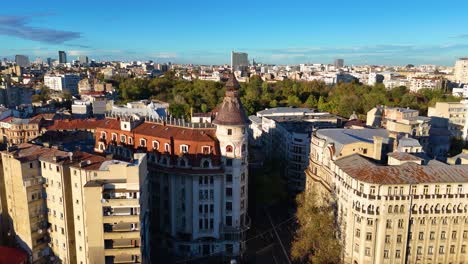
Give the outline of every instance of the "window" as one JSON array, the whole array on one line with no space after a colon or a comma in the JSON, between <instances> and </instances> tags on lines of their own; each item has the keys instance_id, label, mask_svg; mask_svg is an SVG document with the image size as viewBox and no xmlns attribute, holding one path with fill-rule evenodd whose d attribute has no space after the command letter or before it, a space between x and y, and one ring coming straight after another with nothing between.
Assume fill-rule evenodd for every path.
<instances>
[{"instance_id":1,"label":"window","mask_svg":"<svg viewBox=\"0 0 468 264\"><path fill-rule=\"evenodd\" d=\"M461 253L466 253L466 245L462 245L461 248Z\"/></svg>"},{"instance_id":2,"label":"window","mask_svg":"<svg viewBox=\"0 0 468 264\"><path fill-rule=\"evenodd\" d=\"M117 134L113 133L112 134L112 141L117 141Z\"/></svg>"},{"instance_id":3,"label":"window","mask_svg":"<svg viewBox=\"0 0 468 264\"><path fill-rule=\"evenodd\" d=\"M422 248L423 247L419 246L417 248L417 255L422 255Z\"/></svg>"},{"instance_id":4,"label":"window","mask_svg":"<svg viewBox=\"0 0 468 264\"><path fill-rule=\"evenodd\" d=\"M435 232L430 232L430 240L434 240L435 238Z\"/></svg>"},{"instance_id":5,"label":"window","mask_svg":"<svg viewBox=\"0 0 468 264\"><path fill-rule=\"evenodd\" d=\"M445 253L445 249L444 246L440 246L439 249L439 254L444 254Z\"/></svg>"},{"instance_id":6,"label":"window","mask_svg":"<svg viewBox=\"0 0 468 264\"><path fill-rule=\"evenodd\" d=\"M447 232L443 231L441 233L441 239L444 240L446 239L446 233Z\"/></svg>"},{"instance_id":7,"label":"window","mask_svg":"<svg viewBox=\"0 0 468 264\"><path fill-rule=\"evenodd\" d=\"M232 211L232 202L226 202L226 211Z\"/></svg>"},{"instance_id":8,"label":"window","mask_svg":"<svg viewBox=\"0 0 468 264\"><path fill-rule=\"evenodd\" d=\"M418 235L419 240L423 240L424 238L424 233L423 232L419 232L419 237Z\"/></svg>"},{"instance_id":9,"label":"window","mask_svg":"<svg viewBox=\"0 0 468 264\"><path fill-rule=\"evenodd\" d=\"M451 185L447 185L446 188L446 194L451 194Z\"/></svg>"},{"instance_id":10,"label":"window","mask_svg":"<svg viewBox=\"0 0 468 264\"><path fill-rule=\"evenodd\" d=\"M412 195L416 194L417 190L417 186L411 186L411 194L414 194Z\"/></svg>"},{"instance_id":11,"label":"window","mask_svg":"<svg viewBox=\"0 0 468 264\"><path fill-rule=\"evenodd\" d=\"M232 216L226 216L226 220L225 218L226 222L227 227L228 226L232 226Z\"/></svg>"},{"instance_id":12,"label":"window","mask_svg":"<svg viewBox=\"0 0 468 264\"><path fill-rule=\"evenodd\" d=\"M145 147L146 147L146 139L140 139L140 146Z\"/></svg>"},{"instance_id":13,"label":"window","mask_svg":"<svg viewBox=\"0 0 468 264\"><path fill-rule=\"evenodd\" d=\"M101 137L102 139L106 139L106 132L101 132Z\"/></svg>"},{"instance_id":14,"label":"window","mask_svg":"<svg viewBox=\"0 0 468 264\"><path fill-rule=\"evenodd\" d=\"M360 236L360 229L356 229L355 236L359 238Z\"/></svg>"},{"instance_id":15,"label":"window","mask_svg":"<svg viewBox=\"0 0 468 264\"><path fill-rule=\"evenodd\" d=\"M226 166L228 167L232 167L233 161L232 159L227 158L226 161Z\"/></svg>"},{"instance_id":16,"label":"window","mask_svg":"<svg viewBox=\"0 0 468 264\"><path fill-rule=\"evenodd\" d=\"M159 142L157 141L152 141L152 146L154 150L158 150L159 148Z\"/></svg>"},{"instance_id":17,"label":"window","mask_svg":"<svg viewBox=\"0 0 468 264\"><path fill-rule=\"evenodd\" d=\"M437 185L435 187L435 194L439 194L440 192L440 187L441 186Z\"/></svg>"},{"instance_id":18,"label":"window","mask_svg":"<svg viewBox=\"0 0 468 264\"><path fill-rule=\"evenodd\" d=\"M386 235L385 238L385 242L386 244L390 243L390 235Z\"/></svg>"},{"instance_id":19,"label":"window","mask_svg":"<svg viewBox=\"0 0 468 264\"><path fill-rule=\"evenodd\" d=\"M398 228L402 229L403 227L403 219L399 219L398 222Z\"/></svg>"},{"instance_id":20,"label":"window","mask_svg":"<svg viewBox=\"0 0 468 264\"><path fill-rule=\"evenodd\" d=\"M167 152L170 152L170 144L166 143L165 143L164 147L165 146L164 150Z\"/></svg>"},{"instance_id":21,"label":"window","mask_svg":"<svg viewBox=\"0 0 468 264\"><path fill-rule=\"evenodd\" d=\"M371 241L372 239L372 233L368 232L366 234L366 239L367 241Z\"/></svg>"},{"instance_id":22,"label":"window","mask_svg":"<svg viewBox=\"0 0 468 264\"><path fill-rule=\"evenodd\" d=\"M226 182L228 183L232 183L233 179L232 174L226 174Z\"/></svg>"},{"instance_id":23,"label":"window","mask_svg":"<svg viewBox=\"0 0 468 264\"><path fill-rule=\"evenodd\" d=\"M128 138L128 143L131 144L133 144L133 138L131 137Z\"/></svg>"},{"instance_id":24,"label":"window","mask_svg":"<svg viewBox=\"0 0 468 264\"><path fill-rule=\"evenodd\" d=\"M384 258L387 259L389 258L389 251L388 250L384 250Z\"/></svg>"},{"instance_id":25,"label":"window","mask_svg":"<svg viewBox=\"0 0 468 264\"><path fill-rule=\"evenodd\" d=\"M356 243L354 249L355 252L359 252L359 244Z\"/></svg>"},{"instance_id":26,"label":"window","mask_svg":"<svg viewBox=\"0 0 468 264\"><path fill-rule=\"evenodd\" d=\"M33 162L29 163L29 168L33 168L33 163L31 163Z\"/></svg>"},{"instance_id":27,"label":"window","mask_svg":"<svg viewBox=\"0 0 468 264\"><path fill-rule=\"evenodd\" d=\"M458 194L462 194L463 192L463 186L462 185L458 185L458 186L457 190Z\"/></svg>"},{"instance_id":28,"label":"window","mask_svg":"<svg viewBox=\"0 0 468 264\"><path fill-rule=\"evenodd\" d=\"M121 135L120 139L122 143L125 143L126 141L126 136L125 135Z\"/></svg>"},{"instance_id":29,"label":"window","mask_svg":"<svg viewBox=\"0 0 468 264\"><path fill-rule=\"evenodd\" d=\"M227 129L227 135L232 135L232 129Z\"/></svg>"},{"instance_id":30,"label":"window","mask_svg":"<svg viewBox=\"0 0 468 264\"><path fill-rule=\"evenodd\" d=\"M467 239L468 237L468 231L466 230L464 231L463 232L463 239Z\"/></svg>"},{"instance_id":31,"label":"window","mask_svg":"<svg viewBox=\"0 0 468 264\"><path fill-rule=\"evenodd\" d=\"M365 249L365 256L370 256L370 249L371 248L367 247Z\"/></svg>"},{"instance_id":32,"label":"window","mask_svg":"<svg viewBox=\"0 0 468 264\"><path fill-rule=\"evenodd\" d=\"M423 190L423 194L426 195L428 194L428 185L424 185Z\"/></svg>"},{"instance_id":33,"label":"window","mask_svg":"<svg viewBox=\"0 0 468 264\"><path fill-rule=\"evenodd\" d=\"M181 145L180 147L180 151L183 153L188 153L189 146L187 145Z\"/></svg>"},{"instance_id":34,"label":"window","mask_svg":"<svg viewBox=\"0 0 468 264\"><path fill-rule=\"evenodd\" d=\"M401 258L401 251L400 250L396 250L395 257L396 258L398 259Z\"/></svg>"},{"instance_id":35,"label":"window","mask_svg":"<svg viewBox=\"0 0 468 264\"><path fill-rule=\"evenodd\" d=\"M231 145L227 145L226 148L226 152L228 153L232 153L233 151L233 147Z\"/></svg>"},{"instance_id":36,"label":"window","mask_svg":"<svg viewBox=\"0 0 468 264\"><path fill-rule=\"evenodd\" d=\"M373 219L369 218L367 218L367 224L368 226L372 226L373 224Z\"/></svg>"},{"instance_id":37,"label":"window","mask_svg":"<svg viewBox=\"0 0 468 264\"><path fill-rule=\"evenodd\" d=\"M227 189L226 187L226 196L228 197L232 197L232 188L228 187Z\"/></svg>"},{"instance_id":38,"label":"window","mask_svg":"<svg viewBox=\"0 0 468 264\"><path fill-rule=\"evenodd\" d=\"M429 246L428 249L428 254L431 255L433 254L433 246Z\"/></svg>"},{"instance_id":39,"label":"window","mask_svg":"<svg viewBox=\"0 0 468 264\"><path fill-rule=\"evenodd\" d=\"M386 228L388 229L392 228L392 220L388 219L386 223Z\"/></svg>"},{"instance_id":40,"label":"window","mask_svg":"<svg viewBox=\"0 0 468 264\"><path fill-rule=\"evenodd\" d=\"M210 152L210 146L203 146L202 149L202 153L205 154L209 154Z\"/></svg>"},{"instance_id":41,"label":"window","mask_svg":"<svg viewBox=\"0 0 468 264\"><path fill-rule=\"evenodd\" d=\"M392 205L389 205L388 208L388 213L392 213L393 209L392 211Z\"/></svg>"},{"instance_id":42,"label":"window","mask_svg":"<svg viewBox=\"0 0 468 264\"><path fill-rule=\"evenodd\" d=\"M397 235L397 243L401 243L402 241L402 235Z\"/></svg>"},{"instance_id":43,"label":"window","mask_svg":"<svg viewBox=\"0 0 468 264\"><path fill-rule=\"evenodd\" d=\"M455 254L455 245L451 245L450 248L450 254Z\"/></svg>"},{"instance_id":44,"label":"window","mask_svg":"<svg viewBox=\"0 0 468 264\"><path fill-rule=\"evenodd\" d=\"M452 236L451 236L454 241L457 237L457 235L456 231L452 231Z\"/></svg>"},{"instance_id":45,"label":"window","mask_svg":"<svg viewBox=\"0 0 468 264\"><path fill-rule=\"evenodd\" d=\"M370 193L371 195L375 195L376 190L375 187L376 186L371 186L370 189Z\"/></svg>"}]
</instances>

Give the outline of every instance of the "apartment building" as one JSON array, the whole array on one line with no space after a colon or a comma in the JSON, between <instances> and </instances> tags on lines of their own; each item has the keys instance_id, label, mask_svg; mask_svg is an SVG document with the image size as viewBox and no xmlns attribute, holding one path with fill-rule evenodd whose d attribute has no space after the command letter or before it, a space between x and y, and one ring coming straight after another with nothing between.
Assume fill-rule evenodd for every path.
<instances>
[{"instance_id":1,"label":"apartment building","mask_svg":"<svg viewBox=\"0 0 468 264\"><path fill-rule=\"evenodd\" d=\"M76 263L87 263L91 264L106 263L142 263L142 236L148 236L144 227L148 220L143 217L147 212L147 179L146 154L136 154L132 162L112 160L99 156L89 154L80 158L80 161L70 166L71 178L71 190L74 225L74 235L76 243Z\"/></svg>"},{"instance_id":2,"label":"apartment building","mask_svg":"<svg viewBox=\"0 0 468 264\"><path fill-rule=\"evenodd\" d=\"M226 84L227 90L223 101L212 124L208 123L189 123L182 120L168 118L160 119L148 117L144 119L137 115L127 116L110 116L97 126L95 151L99 152L112 153L122 159L129 159L136 152L144 152L148 154L149 186L149 202L152 209L148 214L150 219L150 237L142 243L154 248L168 249L173 253L184 256L219 255L237 256L245 251L245 233L251 223L247 213L248 198L247 143L247 126L248 120L239 98L239 84L232 74Z\"/></svg>"},{"instance_id":3,"label":"apartment building","mask_svg":"<svg viewBox=\"0 0 468 264\"><path fill-rule=\"evenodd\" d=\"M281 174L287 182L291 196L305 190L305 171L308 165L310 149L311 134L315 130L321 128L334 128L342 126L342 118L328 113L318 112L315 109L301 108L279 107L260 111L254 116L249 117L251 123L249 126L250 139L253 144L260 147L267 158L276 162L283 168Z\"/></svg>"},{"instance_id":4,"label":"apartment building","mask_svg":"<svg viewBox=\"0 0 468 264\"><path fill-rule=\"evenodd\" d=\"M60 92L68 92L72 94L73 95L78 94L78 84L81 79L82 78L78 75L72 74L60 74L56 75L52 74L49 74L44 76L44 85L52 90Z\"/></svg>"},{"instance_id":5,"label":"apartment building","mask_svg":"<svg viewBox=\"0 0 468 264\"><path fill-rule=\"evenodd\" d=\"M330 131L319 130L313 137L310 158L310 165L307 171L307 192L315 191L322 197L330 198L336 206L337 220L339 227L339 238L343 243L342 261L345 263L463 263L468 260L467 248L468 240L468 204L466 200L468 184L468 165L448 165L438 161L427 159L423 153L398 152L387 149L379 147L394 145L383 136L383 142L374 134L374 140L370 140L370 131L364 132L357 130L350 135L348 131ZM421 150L416 147L413 151Z\"/></svg>"},{"instance_id":6,"label":"apartment building","mask_svg":"<svg viewBox=\"0 0 468 264\"><path fill-rule=\"evenodd\" d=\"M433 154L434 150L433 142L430 141L431 123L431 118L420 116L418 110L406 108L382 106L377 106L367 112L367 116L366 125L370 127L382 127L387 129L391 133L393 138L406 135L418 140L423 147L425 152Z\"/></svg>"},{"instance_id":7,"label":"apartment building","mask_svg":"<svg viewBox=\"0 0 468 264\"><path fill-rule=\"evenodd\" d=\"M461 137L468 141L468 100L463 100L459 102L437 102L435 106L428 108L428 116L432 118L433 122L436 124L444 123L448 122L448 129L451 133L453 137Z\"/></svg>"},{"instance_id":8,"label":"apartment building","mask_svg":"<svg viewBox=\"0 0 468 264\"><path fill-rule=\"evenodd\" d=\"M454 69L455 81L459 83L468 84L468 58L460 58L460 59L456 61Z\"/></svg>"},{"instance_id":9,"label":"apartment building","mask_svg":"<svg viewBox=\"0 0 468 264\"><path fill-rule=\"evenodd\" d=\"M68 152L23 142L2 152L3 178L0 185L5 194L2 198L6 205L7 210L2 210L2 230L7 230L7 239L25 250L29 254L31 263L122 263L141 263L140 233L146 230L139 227L140 197L146 198L146 189L142 188L144 194L140 195L140 181L144 182L146 175L146 160L144 155L137 155L136 160L131 163L112 160L99 156L82 152ZM120 241L131 236L136 243L130 244ZM122 218L108 218L115 210ZM133 218L126 218L126 210L132 212ZM131 229L126 229L127 220L131 220ZM144 209L147 204L146 199L141 199ZM120 245L120 250L114 250ZM130 251L124 246L130 246Z\"/></svg>"},{"instance_id":10,"label":"apartment building","mask_svg":"<svg viewBox=\"0 0 468 264\"><path fill-rule=\"evenodd\" d=\"M35 138L40 135L40 129L44 119L40 116L32 118L18 118L10 116L0 120L0 139L3 143L11 145L24 143L29 141Z\"/></svg>"}]
</instances>

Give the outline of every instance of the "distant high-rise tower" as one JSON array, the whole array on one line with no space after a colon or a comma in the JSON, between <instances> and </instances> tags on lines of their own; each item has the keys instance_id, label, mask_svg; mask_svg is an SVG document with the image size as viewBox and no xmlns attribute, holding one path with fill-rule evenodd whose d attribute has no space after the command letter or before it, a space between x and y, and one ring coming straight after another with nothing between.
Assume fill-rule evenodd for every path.
<instances>
[{"instance_id":1,"label":"distant high-rise tower","mask_svg":"<svg viewBox=\"0 0 468 264\"><path fill-rule=\"evenodd\" d=\"M88 64L89 61L87 56L81 55L82 56L78 56L78 58L77 58L80 64Z\"/></svg>"},{"instance_id":2,"label":"distant high-rise tower","mask_svg":"<svg viewBox=\"0 0 468 264\"><path fill-rule=\"evenodd\" d=\"M49 58L47 58L47 63L48 67L52 67L52 60L49 56Z\"/></svg>"},{"instance_id":3,"label":"distant high-rise tower","mask_svg":"<svg viewBox=\"0 0 468 264\"><path fill-rule=\"evenodd\" d=\"M454 69L455 81L459 83L468 84L468 58L460 58L460 59L456 61Z\"/></svg>"},{"instance_id":4,"label":"distant high-rise tower","mask_svg":"<svg viewBox=\"0 0 468 264\"><path fill-rule=\"evenodd\" d=\"M232 51L231 58L231 66L232 70L241 70L249 66L248 54L243 52L236 52Z\"/></svg>"},{"instance_id":5,"label":"distant high-rise tower","mask_svg":"<svg viewBox=\"0 0 468 264\"><path fill-rule=\"evenodd\" d=\"M335 69L336 68L342 68L344 65L344 60L342 59L336 59L334 62Z\"/></svg>"},{"instance_id":6,"label":"distant high-rise tower","mask_svg":"<svg viewBox=\"0 0 468 264\"><path fill-rule=\"evenodd\" d=\"M24 55L16 55L15 57L15 61L17 65L21 67L25 67L29 66L29 60L28 56Z\"/></svg>"},{"instance_id":7,"label":"distant high-rise tower","mask_svg":"<svg viewBox=\"0 0 468 264\"><path fill-rule=\"evenodd\" d=\"M59 54L59 62L60 64L64 63L68 63L67 62L66 52L64 51L60 51L58 52Z\"/></svg>"}]
</instances>

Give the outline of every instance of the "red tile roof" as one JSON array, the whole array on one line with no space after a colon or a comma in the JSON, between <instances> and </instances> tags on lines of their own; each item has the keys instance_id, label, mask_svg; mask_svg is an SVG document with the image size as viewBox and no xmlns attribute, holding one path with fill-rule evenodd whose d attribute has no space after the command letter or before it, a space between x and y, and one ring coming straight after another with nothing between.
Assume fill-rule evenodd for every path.
<instances>
[{"instance_id":1,"label":"red tile roof","mask_svg":"<svg viewBox=\"0 0 468 264\"><path fill-rule=\"evenodd\" d=\"M28 259L28 255L24 251L20 249L1 246L0 247L0 264L26 264Z\"/></svg>"}]
</instances>

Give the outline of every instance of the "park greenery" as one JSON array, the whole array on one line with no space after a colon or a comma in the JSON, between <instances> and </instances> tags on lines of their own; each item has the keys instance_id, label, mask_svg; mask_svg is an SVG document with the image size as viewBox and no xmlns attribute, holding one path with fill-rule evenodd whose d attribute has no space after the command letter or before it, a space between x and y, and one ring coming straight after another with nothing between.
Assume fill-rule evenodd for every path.
<instances>
[{"instance_id":1,"label":"park greenery","mask_svg":"<svg viewBox=\"0 0 468 264\"><path fill-rule=\"evenodd\" d=\"M286 80L273 83L263 81L259 76L252 76L248 83L241 83L241 100L249 115L263 109L283 106L315 108L345 117L349 117L354 112L363 119L366 112L377 105L407 107L419 110L422 115L427 114L427 108L439 101L459 101L460 99L446 93L442 90L421 89L418 93L412 93L406 87L402 86L387 90L382 83L371 86L356 82L342 83L332 86L328 85L321 81L304 81ZM151 98L169 102L171 115L188 118L191 112L208 112L214 109L222 100L224 93L224 84L220 82L197 80L188 81L176 77L174 72L168 72L162 77L150 79L146 78L121 78L113 80L118 84L118 92L122 102Z\"/></svg>"}]
</instances>

